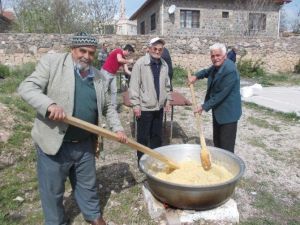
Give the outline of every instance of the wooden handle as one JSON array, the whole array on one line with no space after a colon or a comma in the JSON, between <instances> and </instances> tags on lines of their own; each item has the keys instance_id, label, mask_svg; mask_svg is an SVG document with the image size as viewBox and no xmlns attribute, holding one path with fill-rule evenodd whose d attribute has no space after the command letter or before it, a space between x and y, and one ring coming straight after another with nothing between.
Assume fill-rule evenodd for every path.
<instances>
[{"instance_id":1,"label":"wooden handle","mask_svg":"<svg viewBox=\"0 0 300 225\"><path fill-rule=\"evenodd\" d=\"M203 130L201 124L201 118L199 113L195 113L196 118L197 122L197 125L199 133L200 140L202 148L206 149L206 144L205 139L203 134ZM196 110L197 106L195 95L194 89L194 85L192 84L189 85L191 91L192 99L192 100L194 111ZM192 77L191 76L191 74L189 70L188 71L188 78Z\"/></svg>"},{"instance_id":2,"label":"wooden handle","mask_svg":"<svg viewBox=\"0 0 300 225\"><path fill-rule=\"evenodd\" d=\"M79 119L71 116L67 116L64 118L64 122L66 123L80 128L103 137L116 141L118 141L118 137L116 133L110 131L95 125ZM179 165L165 156L145 146L140 144L133 140L128 138L128 143L123 143L134 149L138 150L155 158L165 163L170 167L178 169Z\"/></svg>"}]
</instances>

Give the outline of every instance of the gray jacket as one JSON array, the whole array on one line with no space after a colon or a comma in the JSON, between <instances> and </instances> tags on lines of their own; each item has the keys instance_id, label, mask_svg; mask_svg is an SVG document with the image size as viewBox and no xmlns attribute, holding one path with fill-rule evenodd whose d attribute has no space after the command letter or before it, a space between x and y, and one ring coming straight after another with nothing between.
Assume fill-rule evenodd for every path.
<instances>
[{"instance_id":1,"label":"gray jacket","mask_svg":"<svg viewBox=\"0 0 300 225\"><path fill-rule=\"evenodd\" d=\"M61 54L48 54L41 58L34 72L22 82L18 90L18 91L22 98L30 104L37 112L33 128L31 133L34 141L46 154L55 155L58 151L63 141L68 125L62 122L52 121L46 117L47 109L51 104L55 103L63 108L67 115L72 115L74 104L75 78L74 77L74 66L71 54L67 53ZM110 103L110 97L108 94L108 88L105 84L105 81L99 71L92 67L95 75L94 82L97 98L98 113L98 120L99 124L103 115L108 115L107 119L113 131L121 131L123 130L117 113Z\"/></svg>"},{"instance_id":2,"label":"gray jacket","mask_svg":"<svg viewBox=\"0 0 300 225\"><path fill-rule=\"evenodd\" d=\"M133 68L130 81L129 89L129 93L130 101L134 108L139 108L143 111L155 111L160 109L164 107L167 100L171 100L170 87L170 80L168 74L168 66L166 62L162 59L161 60L162 63L160 73L160 91L159 102L157 99L154 82L153 76L150 63L150 55L146 53L146 55L138 59Z\"/></svg>"}]
</instances>

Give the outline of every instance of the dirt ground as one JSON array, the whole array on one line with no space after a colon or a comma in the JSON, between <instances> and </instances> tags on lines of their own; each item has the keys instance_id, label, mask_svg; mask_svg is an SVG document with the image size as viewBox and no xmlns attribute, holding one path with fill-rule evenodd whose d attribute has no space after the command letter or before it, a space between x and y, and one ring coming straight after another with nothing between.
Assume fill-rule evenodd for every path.
<instances>
[{"instance_id":1,"label":"dirt ground","mask_svg":"<svg viewBox=\"0 0 300 225\"><path fill-rule=\"evenodd\" d=\"M299 212L300 198L300 149L299 145L300 135L300 122L296 120L291 120L272 112L250 105L244 105L242 118L239 122L235 153L243 159L246 165L246 172L237 187L233 196L238 205L241 224L300 224ZM104 217L109 221L109 225L135 224L140 225L147 224L159 224L150 219L144 204L141 189L145 177L137 168L135 151L115 142L105 140L104 152L105 160L101 159L97 160L97 172L101 201L101 207L104 213ZM189 143L199 143L194 119L191 107L184 107L176 106L174 113L174 119L173 138L171 143L168 137L170 130L169 114L167 117L168 121L165 131L165 144ZM86 224L83 219L73 199L70 186L67 186L65 197L66 212L71 219L71 224ZM132 113L130 109L122 107L120 115L127 134L133 134ZM212 144L212 125L210 113L204 113L203 118L204 131L208 146ZM40 204L24 204L22 208L22 214L40 211ZM10 131L10 121L7 116L0 117L2 126L0 132ZM189 88L175 88L179 92L190 99ZM203 100L204 93L197 92L196 99ZM6 108L1 105L2 115L8 115Z\"/></svg>"},{"instance_id":2,"label":"dirt ground","mask_svg":"<svg viewBox=\"0 0 300 225\"><path fill-rule=\"evenodd\" d=\"M275 211L289 206L299 208L300 173L299 169L300 161L300 148L298 142L300 139L300 125L299 121L290 121L280 117L275 113L271 113L270 111L250 106L243 106L243 114L239 122L235 153L243 159L246 165L246 171L235 192L233 197L237 202L241 222L254 221L253 224L259 224L261 220L256 223L254 218L262 218L270 216L279 217L273 219L280 224L285 224L284 215L278 215L268 207L275 207ZM174 119L173 138L171 144L184 143L199 143L194 118L190 107L184 107L176 106L174 113ZM105 162L98 161L98 166L117 164L121 162L129 165L129 169L133 175L133 180L141 186L140 182L145 177L137 171L136 166L135 151L124 154L113 154L106 152L107 156ZM211 113L204 113L203 118L203 124L207 145L213 145L212 138L212 126ZM133 131L129 121L132 121L132 112L124 110L121 115L128 134ZM185 88L175 89L190 99L190 94L189 89ZM167 122L165 144L170 144L168 138L170 122ZM295 221L300 222L299 216L295 217L293 213L286 213L291 217L291 221ZM199 101L204 99L204 91L195 95ZM145 211L145 208L138 204L140 208ZM120 145L115 143L106 144L111 145ZM142 197L138 200L143 202ZM170 115L167 116L169 121Z\"/></svg>"}]
</instances>

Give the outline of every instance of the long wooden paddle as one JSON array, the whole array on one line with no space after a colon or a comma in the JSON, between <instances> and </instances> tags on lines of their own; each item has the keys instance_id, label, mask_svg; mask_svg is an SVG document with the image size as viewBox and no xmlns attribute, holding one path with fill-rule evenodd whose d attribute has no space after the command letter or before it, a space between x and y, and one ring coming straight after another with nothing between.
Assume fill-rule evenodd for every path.
<instances>
[{"instance_id":1,"label":"long wooden paddle","mask_svg":"<svg viewBox=\"0 0 300 225\"><path fill-rule=\"evenodd\" d=\"M66 116L63 121L66 123L80 128L103 137L116 141L118 141L118 137L115 133L95 125L79 119L71 116ZM152 157L161 161L167 164L170 168L175 169L179 169L179 165L172 160L161 154L143 145L142 145L131 139L128 139L128 143L124 143L132 148L140 151L151 156Z\"/></svg>"},{"instance_id":2,"label":"long wooden paddle","mask_svg":"<svg viewBox=\"0 0 300 225\"><path fill-rule=\"evenodd\" d=\"M197 125L199 133L201 146L200 156L202 165L205 170L209 170L211 167L211 158L209 150L207 148L205 140L201 123L201 118L199 113L195 113L196 118L197 122ZM194 89L194 85L192 84L189 85L191 91L193 107L195 111L197 106ZM188 78L191 77L191 74L189 70L188 73Z\"/></svg>"}]
</instances>

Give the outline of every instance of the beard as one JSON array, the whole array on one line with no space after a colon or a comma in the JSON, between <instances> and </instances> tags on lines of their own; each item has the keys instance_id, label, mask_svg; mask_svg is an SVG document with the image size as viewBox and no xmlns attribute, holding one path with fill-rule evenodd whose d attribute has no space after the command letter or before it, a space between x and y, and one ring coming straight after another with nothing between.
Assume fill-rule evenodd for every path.
<instances>
[{"instance_id":1,"label":"beard","mask_svg":"<svg viewBox=\"0 0 300 225\"><path fill-rule=\"evenodd\" d=\"M75 65L77 69L81 72L83 72L89 70L90 66L90 64L88 60L84 59L79 59L76 63L76 65Z\"/></svg>"}]
</instances>

